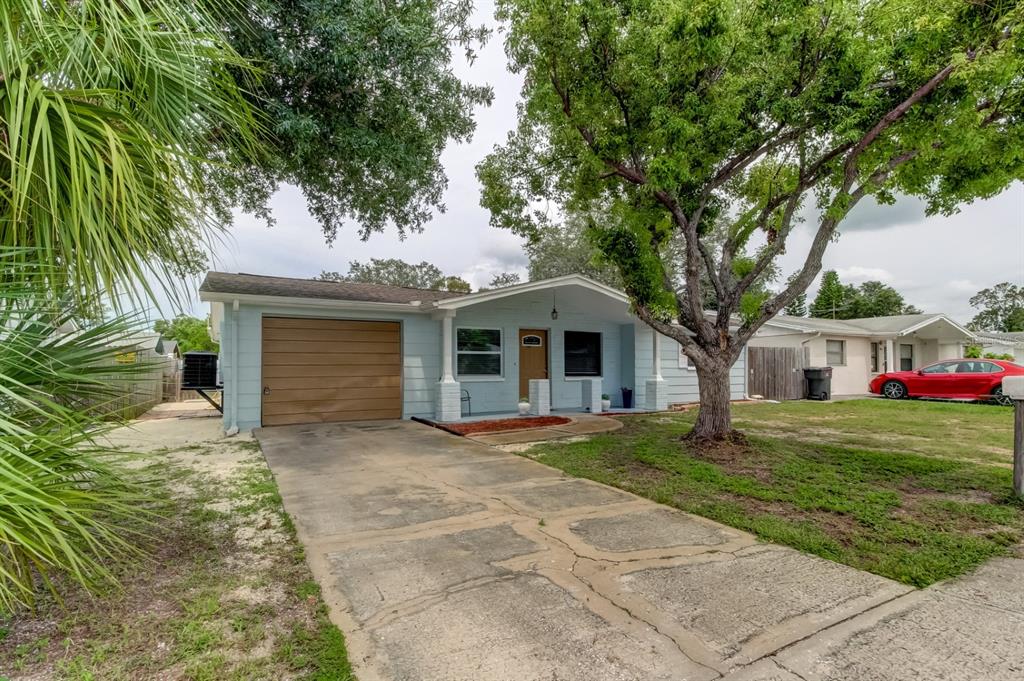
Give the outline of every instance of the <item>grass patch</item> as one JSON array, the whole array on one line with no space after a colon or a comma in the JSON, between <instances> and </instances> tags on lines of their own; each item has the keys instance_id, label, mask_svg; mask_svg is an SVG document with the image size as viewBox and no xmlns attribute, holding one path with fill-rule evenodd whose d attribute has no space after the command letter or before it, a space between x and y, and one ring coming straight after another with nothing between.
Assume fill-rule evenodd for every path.
<instances>
[{"instance_id":1,"label":"grass patch","mask_svg":"<svg viewBox=\"0 0 1024 681\"><path fill-rule=\"evenodd\" d=\"M94 599L82 594L67 598L64 605L43 601L38 612L0 619L0 675L77 680L163 678L216 681L284 678L353 681L342 633L329 621L325 605L303 559L303 554L272 477L254 443L240 440L161 450L158 463L134 472L140 476L161 481L159 502L166 518L153 538L151 561L124 569L122 591Z\"/></svg>"},{"instance_id":2,"label":"grass patch","mask_svg":"<svg viewBox=\"0 0 1024 681\"><path fill-rule=\"evenodd\" d=\"M696 448L680 439L692 426L694 414L623 416L624 428L583 441L542 443L528 450L528 455L573 475L593 479L750 532L764 540L779 543L916 586L923 586L966 572L992 556L1008 554L1024 537L1024 506L1011 495L1012 472L999 464L1007 443L1012 443L1012 415L1009 410L970 404L892 403L865 400L827 404L742 405L735 408L736 425L752 433L747 444ZM981 463L977 442L985 442L995 462ZM883 447L886 438L898 444Z\"/></svg>"}]
</instances>

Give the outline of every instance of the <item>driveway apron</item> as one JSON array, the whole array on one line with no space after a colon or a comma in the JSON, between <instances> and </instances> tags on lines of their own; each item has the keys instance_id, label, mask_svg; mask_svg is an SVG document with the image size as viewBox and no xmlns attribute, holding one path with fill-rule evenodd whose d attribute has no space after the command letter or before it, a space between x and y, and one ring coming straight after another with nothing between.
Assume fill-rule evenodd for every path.
<instances>
[{"instance_id":1,"label":"driveway apron","mask_svg":"<svg viewBox=\"0 0 1024 681\"><path fill-rule=\"evenodd\" d=\"M734 673L737 679L795 678L776 653L873 608L898 602L911 589L886 579L782 547L759 543L750 535L593 482L571 478L542 464L416 423L394 421L264 428L256 432L335 621L344 631L359 681L601 681L706 680ZM794 665L817 663L816 648L794 646L788 657Z\"/></svg>"}]
</instances>

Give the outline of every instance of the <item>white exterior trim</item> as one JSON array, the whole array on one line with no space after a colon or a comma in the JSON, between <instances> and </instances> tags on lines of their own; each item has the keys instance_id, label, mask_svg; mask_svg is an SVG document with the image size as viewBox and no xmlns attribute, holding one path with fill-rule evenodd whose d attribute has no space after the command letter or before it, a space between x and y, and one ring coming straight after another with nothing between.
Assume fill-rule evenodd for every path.
<instances>
[{"instance_id":1,"label":"white exterior trim","mask_svg":"<svg viewBox=\"0 0 1024 681\"><path fill-rule=\"evenodd\" d=\"M970 339L977 340L975 334L963 327L950 318L943 314L939 314L932 318L906 328L896 334L899 336L907 335L938 321L945 321L964 334Z\"/></svg>"},{"instance_id":2,"label":"white exterior trim","mask_svg":"<svg viewBox=\"0 0 1024 681\"><path fill-rule=\"evenodd\" d=\"M457 309L467 306L492 301L519 294L556 288L571 285L579 286L602 294L623 303L629 303L629 297L613 288L579 275L566 275L560 277L521 284L492 290L469 294L459 297L439 301L434 305L438 309Z\"/></svg>"}]
</instances>

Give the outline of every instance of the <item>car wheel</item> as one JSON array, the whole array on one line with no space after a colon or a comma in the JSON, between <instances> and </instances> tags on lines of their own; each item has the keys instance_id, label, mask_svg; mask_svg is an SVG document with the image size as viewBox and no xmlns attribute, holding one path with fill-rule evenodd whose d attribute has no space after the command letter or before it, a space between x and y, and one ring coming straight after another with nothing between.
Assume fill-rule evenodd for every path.
<instances>
[{"instance_id":1,"label":"car wheel","mask_svg":"<svg viewBox=\"0 0 1024 681\"><path fill-rule=\"evenodd\" d=\"M1005 406L1009 406L1013 403L1011 398L1003 394L1002 386L1000 385L995 388L992 392L992 401L999 405Z\"/></svg>"},{"instance_id":2,"label":"car wheel","mask_svg":"<svg viewBox=\"0 0 1024 681\"><path fill-rule=\"evenodd\" d=\"M904 399L907 395L907 391L905 385L898 381L892 380L885 383L884 384L881 391L883 396L890 399Z\"/></svg>"}]
</instances>

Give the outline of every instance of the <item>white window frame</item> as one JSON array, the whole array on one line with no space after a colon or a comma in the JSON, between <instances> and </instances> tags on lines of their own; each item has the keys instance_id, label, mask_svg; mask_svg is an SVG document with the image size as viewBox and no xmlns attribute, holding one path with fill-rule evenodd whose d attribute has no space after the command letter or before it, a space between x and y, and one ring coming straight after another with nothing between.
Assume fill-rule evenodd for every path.
<instances>
[{"instance_id":1,"label":"white window frame","mask_svg":"<svg viewBox=\"0 0 1024 681\"><path fill-rule=\"evenodd\" d=\"M916 358L915 359L916 351L913 343L900 343L898 348L899 366L899 371L913 371ZM910 348L910 358L905 358L903 355L903 350L906 346ZM910 369L903 369L903 359L909 359L910 361Z\"/></svg>"},{"instance_id":2,"label":"white window frame","mask_svg":"<svg viewBox=\"0 0 1024 681\"><path fill-rule=\"evenodd\" d=\"M563 379L566 381L579 381L599 378L604 379L604 364L605 352L604 333L601 331L597 331L574 329L562 329L562 365ZM565 333L584 333L597 335L599 339L599 373L596 375L589 375L568 374L565 369L565 354L566 350Z\"/></svg>"},{"instance_id":3,"label":"white window frame","mask_svg":"<svg viewBox=\"0 0 1024 681\"><path fill-rule=\"evenodd\" d=\"M693 365L692 365L689 358L685 353L681 344L678 344L678 368L694 371L697 368Z\"/></svg>"},{"instance_id":4,"label":"white window frame","mask_svg":"<svg viewBox=\"0 0 1024 681\"><path fill-rule=\"evenodd\" d=\"M826 365L835 367L838 366L846 366L847 360L847 341L844 339L830 338L832 339L826 339L825 344L825 353ZM840 363L832 363L829 358L829 343L841 343L841 351L842 359Z\"/></svg>"},{"instance_id":5,"label":"white window frame","mask_svg":"<svg viewBox=\"0 0 1024 681\"><path fill-rule=\"evenodd\" d=\"M499 327L473 326L456 326L453 342L454 346L456 380L461 381L473 382L486 381L504 381L504 365L505 335L503 329ZM489 331L498 331L500 351L459 351L458 346L458 332L462 329ZM473 355L491 355L498 354L500 374L460 374L458 359L460 354Z\"/></svg>"}]
</instances>

